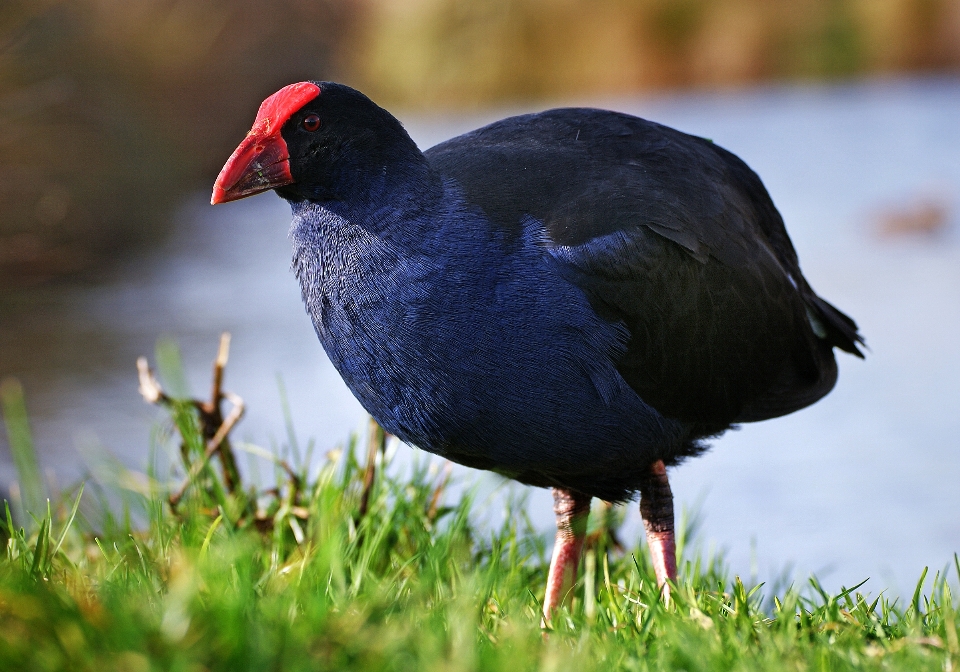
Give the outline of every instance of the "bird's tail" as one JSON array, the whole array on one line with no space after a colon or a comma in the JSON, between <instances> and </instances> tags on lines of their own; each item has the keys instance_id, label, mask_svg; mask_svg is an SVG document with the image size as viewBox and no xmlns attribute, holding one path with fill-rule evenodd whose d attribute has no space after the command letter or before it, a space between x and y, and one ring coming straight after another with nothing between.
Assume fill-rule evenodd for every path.
<instances>
[{"instance_id":1,"label":"bird's tail","mask_svg":"<svg viewBox=\"0 0 960 672\"><path fill-rule=\"evenodd\" d=\"M818 296L812 295L812 308L815 312L825 332L823 337L830 345L852 354L862 359L864 355L857 345L865 347L865 340L859 332L855 321L829 303Z\"/></svg>"}]
</instances>

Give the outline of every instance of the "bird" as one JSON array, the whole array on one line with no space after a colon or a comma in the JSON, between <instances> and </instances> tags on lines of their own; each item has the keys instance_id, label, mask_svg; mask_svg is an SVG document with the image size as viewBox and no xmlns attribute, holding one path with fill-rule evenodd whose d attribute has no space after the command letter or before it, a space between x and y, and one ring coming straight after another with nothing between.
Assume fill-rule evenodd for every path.
<instances>
[{"instance_id":1,"label":"bird","mask_svg":"<svg viewBox=\"0 0 960 672\"><path fill-rule=\"evenodd\" d=\"M561 108L506 118L421 151L396 117L350 86L327 81L303 81L286 86L264 100L251 129L216 177L211 202L218 205L272 189L291 206L292 265L319 341L350 390L383 428L403 441L468 467L493 471L527 485L552 488L557 529L542 608L545 621L561 605L577 574L592 498L617 504L637 497L656 579L666 601L677 576L673 498L666 469L704 452L710 441L735 425L779 417L809 406L831 391L838 377L834 348L862 357L865 343L854 320L817 295L804 277L785 225L761 179L737 156L711 141L627 114L592 108Z\"/></svg>"}]
</instances>

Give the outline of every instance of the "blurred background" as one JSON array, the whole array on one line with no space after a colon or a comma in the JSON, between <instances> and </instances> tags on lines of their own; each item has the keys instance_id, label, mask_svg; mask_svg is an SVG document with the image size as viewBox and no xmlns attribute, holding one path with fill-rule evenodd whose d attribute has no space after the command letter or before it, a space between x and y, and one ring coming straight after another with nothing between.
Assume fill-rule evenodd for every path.
<instances>
[{"instance_id":1,"label":"blurred background","mask_svg":"<svg viewBox=\"0 0 960 672\"><path fill-rule=\"evenodd\" d=\"M43 282L55 276L101 273L129 249L153 245L170 229L170 214L186 194L205 187L248 125L260 100L284 83L311 78L344 80L386 106L408 111L477 109L494 105L691 88L745 87L763 82L846 81L865 76L956 71L960 63L960 3L955 0L276 0L267 3L243 0L5 0L0 10L0 282L7 286Z\"/></svg>"},{"instance_id":2,"label":"blurred background","mask_svg":"<svg viewBox=\"0 0 960 672\"><path fill-rule=\"evenodd\" d=\"M22 381L42 463L52 481L67 483L92 469L90 455L105 451L142 470L157 414L138 399L133 362L164 335L179 341L195 393L204 390L219 331L232 330L235 344L226 382L250 404L239 434L267 448L289 442L281 408L286 403L297 431L326 450L362 425L363 414L324 357L300 306L298 287L288 271L287 208L271 194L214 209L206 205L214 176L251 124L260 100L289 82L332 78L355 86L398 115L422 148L507 114L572 103L620 109L708 137L743 157L763 178L788 225L808 278L821 294L858 319L873 351L863 363L841 356L840 385L825 401L788 418L745 428L720 440L712 453L675 471L675 491L682 504L703 511L702 543L728 549L736 572L764 577L812 571L847 586L874 575L874 588L908 588L925 564L945 565L960 546L960 393L960 249L957 210L960 187L960 0L485 0L4 0L0 5L0 377ZM531 493L531 513L547 530L553 522L547 493ZM6 436L0 431L0 491L15 478Z\"/></svg>"}]
</instances>

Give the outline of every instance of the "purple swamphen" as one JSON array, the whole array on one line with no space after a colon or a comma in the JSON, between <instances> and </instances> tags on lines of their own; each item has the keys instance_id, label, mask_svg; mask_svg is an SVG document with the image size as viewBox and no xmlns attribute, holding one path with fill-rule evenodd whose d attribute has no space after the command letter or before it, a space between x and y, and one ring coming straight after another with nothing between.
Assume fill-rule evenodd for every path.
<instances>
[{"instance_id":1,"label":"purple swamphen","mask_svg":"<svg viewBox=\"0 0 960 672\"><path fill-rule=\"evenodd\" d=\"M468 466L494 471L527 484L553 488L558 529L544 603L545 617L558 605L577 570L591 497L616 502L638 495L658 582L666 590L676 575L673 504L666 468L705 450L703 441L736 424L782 416L812 404L830 391L838 377L833 347L861 356L856 322L816 295L805 280L782 220L758 176L739 158L710 141L629 115L594 109L562 109L511 117L420 151L395 117L352 88L330 82L299 82L265 99L252 129L225 165L213 188L214 205L273 189L292 206L293 266L320 342L352 391L381 426L404 441Z\"/></svg>"}]
</instances>

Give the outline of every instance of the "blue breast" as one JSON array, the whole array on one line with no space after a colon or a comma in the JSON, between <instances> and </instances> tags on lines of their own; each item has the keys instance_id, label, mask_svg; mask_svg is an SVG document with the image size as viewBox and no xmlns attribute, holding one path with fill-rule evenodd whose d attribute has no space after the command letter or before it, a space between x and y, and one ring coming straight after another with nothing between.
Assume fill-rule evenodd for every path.
<instances>
[{"instance_id":1,"label":"blue breast","mask_svg":"<svg viewBox=\"0 0 960 672\"><path fill-rule=\"evenodd\" d=\"M351 209L341 204L293 203L294 268L301 285L304 302L327 354L361 403L386 429L408 443L468 465L491 469L528 483L577 488L608 499L622 499L632 471L642 471L654 459L668 458L685 439L685 426L665 419L641 400L616 371L615 360L625 348L625 329L598 318L579 289L566 280L538 221L526 219L520 238L497 231L479 210L468 208L455 186L448 184L440 209L406 213Z\"/></svg>"}]
</instances>

